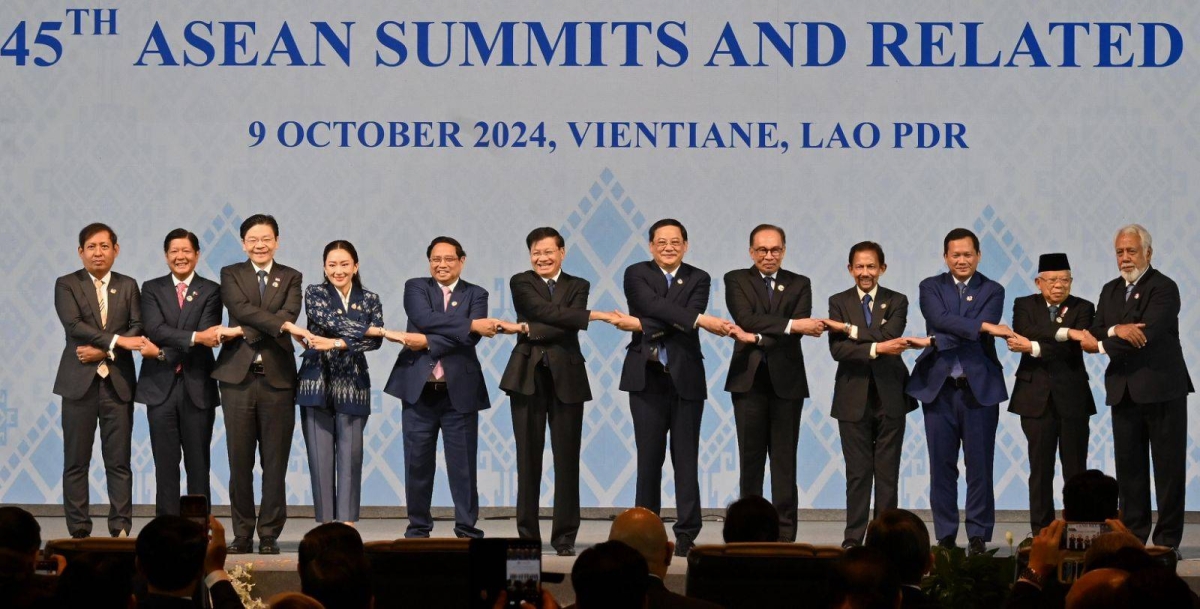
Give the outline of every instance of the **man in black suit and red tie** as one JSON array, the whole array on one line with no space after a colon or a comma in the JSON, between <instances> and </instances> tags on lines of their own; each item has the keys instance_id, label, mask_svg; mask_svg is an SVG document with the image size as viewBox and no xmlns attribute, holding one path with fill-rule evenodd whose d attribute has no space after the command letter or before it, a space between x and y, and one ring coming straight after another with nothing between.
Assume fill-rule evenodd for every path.
<instances>
[{"instance_id":1,"label":"man in black suit and red tie","mask_svg":"<svg viewBox=\"0 0 1200 609\"><path fill-rule=\"evenodd\" d=\"M146 334L158 347L144 352L135 400L146 404L156 476L156 515L178 515L180 491L179 466L182 458L187 476L187 493L210 497L210 449L216 408L220 405L217 383L211 376L214 365L213 347L219 346L222 309L219 284L194 273L200 250L197 235L179 227L168 233L163 246L170 274L144 282L141 293L142 317Z\"/></svg>"},{"instance_id":2,"label":"man in black suit and red tie","mask_svg":"<svg viewBox=\"0 0 1200 609\"><path fill-rule=\"evenodd\" d=\"M731 334L736 340L725 389L732 394L740 461L740 496L761 496L768 454L772 480L772 501L779 516L780 541L795 541L798 503L796 457L803 401L809 394L801 343L801 335L820 336L824 329L823 321L810 318L812 306L811 284L809 278L780 268L787 248L783 228L763 223L750 233L749 251L753 267L728 272L724 277L727 307L737 327Z\"/></svg>"},{"instance_id":3,"label":"man in black suit and red tie","mask_svg":"<svg viewBox=\"0 0 1200 609\"><path fill-rule=\"evenodd\" d=\"M1053 488L1056 449L1061 456L1064 481L1086 470L1089 433L1089 417L1097 412L1083 360L1083 347L1080 341L1091 338L1088 330L1093 324L1095 309L1092 303L1071 294L1072 276L1067 254L1053 253L1040 256L1036 284L1040 292L1016 299L1013 306L1012 327L1016 335L1007 340L1010 351L1022 353L1008 411L1020 415L1022 428L1029 443L1029 485L1031 529L1035 535L1055 519Z\"/></svg>"},{"instance_id":4,"label":"man in black suit and red tie","mask_svg":"<svg viewBox=\"0 0 1200 609\"><path fill-rule=\"evenodd\" d=\"M1104 286L1097 304L1096 318L1091 329L1100 350L1111 358L1105 376L1107 402L1112 408L1114 449L1122 519L1131 532L1145 542L1151 535L1150 474L1152 454L1158 515L1152 543L1178 549L1183 535L1187 452L1187 395L1194 390L1182 352L1179 335L1180 292L1175 282L1150 265L1153 252L1151 235L1142 225L1132 224L1118 230L1114 245L1120 276Z\"/></svg>"},{"instance_id":5,"label":"man in black suit and red tie","mask_svg":"<svg viewBox=\"0 0 1200 609\"><path fill-rule=\"evenodd\" d=\"M624 289L630 313L619 315L613 323L620 329L633 332L624 362L619 388L628 392L637 450L636 505L658 513L661 507L661 478L668 434L675 479L678 519L674 527L677 556L686 556L702 528L698 470L699 434L707 386L698 332L700 328L724 337L733 329L733 323L706 314L711 280L707 272L682 262L688 248L687 231L677 219L662 219L649 228L649 242L652 260L633 264L624 271Z\"/></svg>"},{"instance_id":6,"label":"man in black suit and red tie","mask_svg":"<svg viewBox=\"0 0 1200 609\"><path fill-rule=\"evenodd\" d=\"M541 541L538 513L545 432L548 420L554 461L555 483L551 544L560 556L572 556L580 522L579 500L579 466L584 403L592 399L585 362L577 334L595 320L610 321L612 313L586 310L590 286L588 281L561 271L566 248L562 237L554 228L542 227L533 230L526 238L533 270L515 274L509 282L517 318L516 325L505 322L501 326L512 326L518 338L499 385L510 396L518 471L517 514L518 532L521 538Z\"/></svg>"},{"instance_id":7,"label":"man in black suit and red tie","mask_svg":"<svg viewBox=\"0 0 1200 609\"><path fill-rule=\"evenodd\" d=\"M114 537L130 531L132 515L131 445L133 401L136 385L132 351L155 348L150 341L141 336L143 328L138 287L135 279L110 271L120 251L115 232L105 224L93 223L83 228L79 235L78 255L83 265L82 269L58 278L55 285L55 309L67 335L52 391L62 397L62 424L64 457L63 502L68 531L73 538L90 537L93 524L89 515L89 470L96 430L99 425L109 498L108 532Z\"/></svg>"},{"instance_id":8,"label":"man in black suit and red tie","mask_svg":"<svg viewBox=\"0 0 1200 609\"><path fill-rule=\"evenodd\" d=\"M887 270L883 248L875 242L865 241L851 246L847 269L855 282L855 287L830 297L828 303L831 318L825 321L829 329L829 349L838 364L831 413L838 422L846 468L847 521L843 548L861 545L868 527L873 481L875 515L897 507L899 470L907 413L917 408L916 401L904 393L909 373L900 356L908 346L908 339L903 337L907 321L908 300L905 295L880 286L878 280Z\"/></svg>"},{"instance_id":9,"label":"man in black suit and red tie","mask_svg":"<svg viewBox=\"0 0 1200 609\"><path fill-rule=\"evenodd\" d=\"M271 215L255 214L246 219L239 229L248 260L221 269L220 297L228 312L228 330L219 332L226 341L221 350L212 377L219 381L223 406L230 476L229 492L234 538L228 546L229 553L240 554L252 551L252 539L257 527L260 554L279 554L278 537L287 519L285 477L295 423L296 365L292 337L303 340L311 335L295 324L302 307L302 273L273 260L279 244L278 224ZM256 515L253 482L256 450L261 455L262 495L260 512Z\"/></svg>"}]
</instances>

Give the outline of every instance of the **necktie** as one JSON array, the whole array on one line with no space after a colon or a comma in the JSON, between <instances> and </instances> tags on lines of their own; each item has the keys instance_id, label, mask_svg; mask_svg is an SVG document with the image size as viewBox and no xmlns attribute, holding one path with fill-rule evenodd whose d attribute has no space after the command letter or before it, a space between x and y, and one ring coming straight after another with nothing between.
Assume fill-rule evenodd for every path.
<instances>
[{"instance_id":1,"label":"necktie","mask_svg":"<svg viewBox=\"0 0 1200 609\"><path fill-rule=\"evenodd\" d=\"M666 346L661 342L659 342L657 350L657 360L665 369L668 365L668 356ZM668 291L674 279L674 277L670 272L665 275Z\"/></svg>"},{"instance_id":2,"label":"necktie","mask_svg":"<svg viewBox=\"0 0 1200 609\"><path fill-rule=\"evenodd\" d=\"M1131 283L1127 285L1125 293L1125 300L1128 301L1133 290L1135 286L1136 285Z\"/></svg>"},{"instance_id":3,"label":"necktie","mask_svg":"<svg viewBox=\"0 0 1200 609\"><path fill-rule=\"evenodd\" d=\"M764 281L768 294L768 300L769 304L773 304L774 280L773 276L764 276Z\"/></svg>"},{"instance_id":4,"label":"necktie","mask_svg":"<svg viewBox=\"0 0 1200 609\"><path fill-rule=\"evenodd\" d=\"M443 296L444 296L443 309L444 313L448 310L451 296L451 289L447 286L442 286ZM444 379L444 371L440 359L435 365L433 372L433 375L436 380L440 381Z\"/></svg>"},{"instance_id":5,"label":"necktie","mask_svg":"<svg viewBox=\"0 0 1200 609\"><path fill-rule=\"evenodd\" d=\"M99 308L102 329L107 326L107 301L103 281L95 278L94 282ZM109 371L106 362L102 360L97 368L97 374L102 378L107 378Z\"/></svg>"},{"instance_id":6,"label":"necktie","mask_svg":"<svg viewBox=\"0 0 1200 609\"><path fill-rule=\"evenodd\" d=\"M960 300L965 296L965 292L967 287L967 283L957 283Z\"/></svg>"},{"instance_id":7,"label":"necktie","mask_svg":"<svg viewBox=\"0 0 1200 609\"><path fill-rule=\"evenodd\" d=\"M184 282L179 282L176 287L177 299L180 309L182 309L185 301L185 294L188 287ZM181 372L182 368L182 363L178 363L175 368L175 373L177 374Z\"/></svg>"},{"instance_id":8,"label":"necktie","mask_svg":"<svg viewBox=\"0 0 1200 609\"><path fill-rule=\"evenodd\" d=\"M950 374L951 378L959 378L964 376L965 371L964 371L960 360L956 353L950 357L952 357L952 362ZM964 298L967 285L963 283L956 282L960 298L960 308L961 306L961 300Z\"/></svg>"},{"instance_id":9,"label":"necktie","mask_svg":"<svg viewBox=\"0 0 1200 609\"><path fill-rule=\"evenodd\" d=\"M872 300L870 294L864 294L862 301L862 308L867 327L870 327L873 319L872 317L871 304Z\"/></svg>"},{"instance_id":10,"label":"necktie","mask_svg":"<svg viewBox=\"0 0 1200 609\"><path fill-rule=\"evenodd\" d=\"M555 292L556 282L554 279L550 279L546 281L547 288L552 298Z\"/></svg>"},{"instance_id":11,"label":"necktie","mask_svg":"<svg viewBox=\"0 0 1200 609\"><path fill-rule=\"evenodd\" d=\"M265 295L265 292L267 284L267 272L262 270L258 270L257 274L259 281L260 305Z\"/></svg>"},{"instance_id":12,"label":"necktie","mask_svg":"<svg viewBox=\"0 0 1200 609\"><path fill-rule=\"evenodd\" d=\"M1060 310L1060 305L1051 305L1049 308L1051 320L1057 323L1058 313Z\"/></svg>"}]
</instances>

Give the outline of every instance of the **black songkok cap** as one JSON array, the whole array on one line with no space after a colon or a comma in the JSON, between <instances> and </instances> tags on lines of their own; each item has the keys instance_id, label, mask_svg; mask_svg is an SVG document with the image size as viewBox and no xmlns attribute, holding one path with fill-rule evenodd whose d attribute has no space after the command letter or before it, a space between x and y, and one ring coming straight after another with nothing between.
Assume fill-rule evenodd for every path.
<instances>
[{"instance_id":1,"label":"black songkok cap","mask_svg":"<svg viewBox=\"0 0 1200 609\"><path fill-rule=\"evenodd\" d=\"M1053 271L1064 271L1071 270L1066 253L1050 253L1048 254L1042 254L1039 259L1038 273Z\"/></svg>"}]
</instances>

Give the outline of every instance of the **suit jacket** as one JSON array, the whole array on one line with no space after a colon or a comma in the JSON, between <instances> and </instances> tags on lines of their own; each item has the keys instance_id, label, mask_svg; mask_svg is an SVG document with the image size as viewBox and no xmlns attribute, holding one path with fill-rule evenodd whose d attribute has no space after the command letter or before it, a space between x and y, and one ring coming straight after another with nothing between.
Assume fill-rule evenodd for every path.
<instances>
[{"instance_id":1,"label":"suit jacket","mask_svg":"<svg viewBox=\"0 0 1200 609\"><path fill-rule=\"evenodd\" d=\"M811 315L812 303L811 284L807 277L781 269L776 274L775 293L770 299L761 274L755 267L727 272L724 277L726 304L734 322L744 330L762 336L760 345L735 342L725 387L725 391L738 393L750 391L759 365L765 360L769 370L772 385L779 398L802 400L810 396L801 345L801 334L784 333L792 319L806 318Z\"/></svg>"},{"instance_id":2,"label":"suit jacket","mask_svg":"<svg viewBox=\"0 0 1200 609\"><path fill-rule=\"evenodd\" d=\"M828 303L830 319L857 326L857 341L840 332L827 332L831 356L838 362L831 413L832 418L853 422L861 420L866 412L869 386L873 379L883 411L890 418L902 418L917 407L916 401L904 393L909 371L900 356L879 354L874 360L870 358L871 344L902 337L906 328L908 301L905 295L880 286L876 290L871 324L867 325L856 287L831 296Z\"/></svg>"},{"instance_id":3,"label":"suit jacket","mask_svg":"<svg viewBox=\"0 0 1200 609\"><path fill-rule=\"evenodd\" d=\"M316 335L328 338L340 338L346 342L348 349L324 351L306 349L301 355L302 362L298 375L297 404L303 406L322 406L347 415L366 416L370 414L370 379L366 351L380 349L383 337L367 337L365 333L369 327L384 327L381 302L376 294L357 286L351 288L349 299L349 311L344 308L340 294L332 284L325 282L305 288L305 307L308 329Z\"/></svg>"},{"instance_id":4,"label":"suit jacket","mask_svg":"<svg viewBox=\"0 0 1200 609\"><path fill-rule=\"evenodd\" d=\"M101 324L101 316L93 278L84 268L58 278L55 285L55 308L66 334L66 342L61 355L52 393L70 399L78 399L84 396L97 372L99 362L87 364L81 363L75 351L78 346L89 345L107 352L115 335L126 336L141 336L143 329L139 289L135 280L112 271L108 287L106 324ZM115 360L108 360L109 378L118 397L124 401L132 401L136 390L135 369L131 352L123 349L114 349Z\"/></svg>"},{"instance_id":5,"label":"suit jacket","mask_svg":"<svg viewBox=\"0 0 1200 609\"><path fill-rule=\"evenodd\" d=\"M981 322L1000 323L1005 299L1004 288L977 271L969 280L965 294L960 298L953 276L948 272L922 280L919 289L919 304L930 336L936 341L918 356L907 387L908 394L927 404L934 401L951 372L953 355L958 357L975 399L982 405L996 405L1008 398L1001 365L997 356L994 337L980 332Z\"/></svg>"},{"instance_id":6,"label":"suit jacket","mask_svg":"<svg viewBox=\"0 0 1200 609\"><path fill-rule=\"evenodd\" d=\"M716 604L706 600L690 598L673 592L666 588L665 583L657 577L652 575L649 579L646 596L646 609L721 609L721 605Z\"/></svg>"},{"instance_id":7,"label":"suit jacket","mask_svg":"<svg viewBox=\"0 0 1200 609\"><path fill-rule=\"evenodd\" d=\"M216 381L211 376L215 361L212 348L201 344L191 345L191 334L222 323L222 309L219 284L198 275L193 276L182 308L178 303L173 274L168 275L144 282L141 294L141 308L146 336L164 352L165 361L143 357L135 400L150 407L159 405L166 400L174 382L176 365L182 364L183 385L193 405L204 410L220 404Z\"/></svg>"},{"instance_id":8,"label":"suit jacket","mask_svg":"<svg viewBox=\"0 0 1200 609\"><path fill-rule=\"evenodd\" d=\"M406 280L404 291L404 308L408 318L407 331L426 334L429 348L418 351L406 349L400 351L385 388L385 392L409 404L417 402L437 362L441 361L451 405L456 411L470 413L490 408L490 401L475 348L481 337L469 330L472 321L488 315L488 292L483 288L460 279L452 292L449 309L445 311L443 294L440 284L430 276Z\"/></svg>"},{"instance_id":9,"label":"suit jacket","mask_svg":"<svg viewBox=\"0 0 1200 609\"><path fill-rule=\"evenodd\" d=\"M905 585L901 587L902 595L901 609L939 609L940 605L937 600L931 597L918 587L916 588Z\"/></svg>"},{"instance_id":10,"label":"suit jacket","mask_svg":"<svg viewBox=\"0 0 1200 609\"><path fill-rule=\"evenodd\" d=\"M242 328L244 335L222 345L212 377L219 381L234 384L243 383L247 377L257 354L261 354L267 382L276 389L290 389L296 386L296 365L291 335L281 330L285 322L295 322L301 312L302 292L302 273L275 261L267 278L267 286L261 299L259 295L259 282L254 265L248 260L221 268L221 299L228 311L228 326Z\"/></svg>"},{"instance_id":11,"label":"suit jacket","mask_svg":"<svg viewBox=\"0 0 1200 609\"><path fill-rule=\"evenodd\" d=\"M1194 391L1179 341L1179 315L1181 303L1178 287L1175 282L1154 268L1149 268L1137 282L1129 299L1125 299L1126 282L1120 276L1104 286L1097 304L1097 312L1091 332L1102 344L1110 360L1105 376L1108 405L1120 404L1126 391L1136 403L1153 403L1174 400ZM1121 338L1107 335L1109 327L1127 323L1145 323L1146 344L1140 350Z\"/></svg>"},{"instance_id":12,"label":"suit jacket","mask_svg":"<svg viewBox=\"0 0 1200 609\"><path fill-rule=\"evenodd\" d=\"M674 280L668 289L663 272L654 261L646 261L627 266L624 275L624 290L630 314L640 319L642 331L632 333L632 341L628 345L619 386L620 390L630 392L642 391L645 387L645 369L650 357L652 345L657 342L667 349L669 373L680 397L687 400L706 400L707 386L696 320L707 308L711 283L710 276L704 271L684 263L675 271Z\"/></svg>"},{"instance_id":13,"label":"suit jacket","mask_svg":"<svg viewBox=\"0 0 1200 609\"><path fill-rule=\"evenodd\" d=\"M1058 342L1055 337L1060 328L1087 330L1092 326L1096 310L1091 302L1071 295L1062 303L1057 320L1051 320L1045 299L1040 292L1014 300L1012 324L1014 331L1030 340L1039 342L1040 356L1036 358L1029 354L1022 354L1008 410L1021 416L1041 417L1052 396L1059 418L1087 417L1097 412L1084 363L1082 347L1078 341Z\"/></svg>"},{"instance_id":14,"label":"suit jacket","mask_svg":"<svg viewBox=\"0 0 1200 609\"><path fill-rule=\"evenodd\" d=\"M514 275L510 281L510 289L518 322L528 322L529 334L519 334L501 379L500 388L509 394L534 395L536 369L544 354L553 379L555 392L560 403L581 403L592 399L585 362L579 343L578 332L587 328L590 316L587 305L590 286L589 281L561 272L552 297L544 279L531 270Z\"/></svg>"},{"instance_id":15,"label":"suit jacket","mask_svg":"<svg viewBox=\"0 0 1200 609\"><path fill-rule=\"evenodd\" d=\"M218 581L208 590L213 609L241 609L243 605L237 595L231 583L227 581ZM138 607L142 609L190 609L196 607L196 602L191 599L154 594L148 594L138 601Z\"/></svg>"}]
</instances>

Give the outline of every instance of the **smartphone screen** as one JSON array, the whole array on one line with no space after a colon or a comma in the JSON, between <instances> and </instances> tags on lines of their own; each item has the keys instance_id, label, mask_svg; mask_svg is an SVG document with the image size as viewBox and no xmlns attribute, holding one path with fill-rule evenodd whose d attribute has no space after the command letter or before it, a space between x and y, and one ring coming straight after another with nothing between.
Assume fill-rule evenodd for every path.
<instances>
[{"instance_id":1,"label":"smartphone screen","mask_svg":"<svg viewBox=\"0 0 1200 609\"><path fill-rule=\"evenodd\" d=\"M56 561L52 559L40 559L36 561L35 568L35 575L54 576L58 575L58 566Z\"/></svg>"},{"instance_id":2,"label":"smartphone screen","mask_svg":"<svg viewBox=\"0 0 1200 609\"><path fill-rule=\"evenodd\" d=\"M210 510L209 502L207 497L203 495L183 495L180 499L180 516L201 524L207 532L208 526L208 518Z\"/></svg>"},{"instance_id":3,"label":"smartphone screen","mask_svg":"<svg viewBox=\"0 0 1200 609\"><path fill-rule=\"evenodd\" d=\"M527 602L535 606L540 606L541 598L540 582L541 568L541 551L540 544L515 540L511 540L506 551L506 580L507 604L511 607L518 607L522 601Z\"/></svg>"},{"instance_id":4,"label":"smartphone screen","mask_svg":"<svg viewBox=\"0 0 1200 609\"><path fill-rule=\"evenodd\" d=\"M1060 548L1071 551L1085 552L1090 546L1093 539L1099 535L1110 532L1110 527L1102 522L1067 522L1060 543Z\"/></svg>"}]
</instances>

